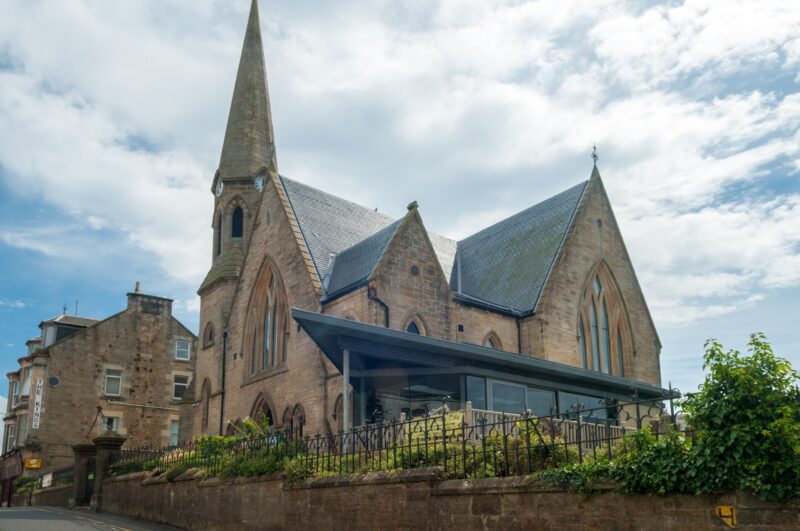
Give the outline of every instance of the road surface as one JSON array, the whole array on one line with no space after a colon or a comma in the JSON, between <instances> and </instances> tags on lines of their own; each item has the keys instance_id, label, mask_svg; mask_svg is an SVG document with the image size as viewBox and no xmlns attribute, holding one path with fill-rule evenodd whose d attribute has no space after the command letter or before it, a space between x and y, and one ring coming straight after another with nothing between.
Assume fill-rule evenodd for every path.
<instances>
[{"instance_id":1,"label":"road surface","mask_svg":"<svg viewBox=\"0 0 800 531\"><path fill-rule=\"evenodd\" d=\"M123 517L105 514L92 513L85 510L71 510L63 508L45 507L14 507L10 508L0 508L0 531L67 531L90 530L117 531L144 531L167 530L173 531L177 528L161 526Z\"/></svg>"}]
</instances>

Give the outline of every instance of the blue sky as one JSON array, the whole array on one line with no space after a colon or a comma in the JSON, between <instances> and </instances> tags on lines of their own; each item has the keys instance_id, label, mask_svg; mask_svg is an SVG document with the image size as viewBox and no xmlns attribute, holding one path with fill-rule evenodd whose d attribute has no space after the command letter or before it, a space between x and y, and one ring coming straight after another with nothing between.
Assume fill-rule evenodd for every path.
<instances>
[{"instance_id":1,"label":"blue sky","mask_svg":"<svg viewBox=\"0 0 800 531\"><path fill-rule=\"evenodd\" d=\"M800 366L800 344L796 328L800 283L800 6L790 1L694 1L661 3L471 0L296 2L262 0L260 5L281 173L398 217L416 199L428 229L458 239L589 177L591 145L598 143L601 172L664 346L662 376L686 390L700 384L703 341L714 336L727 346L741 348L752 331L767 332L777 352ZM79 303L79 314L101 318L120 310L137 279L147 292L175 298L175 314L196 331L198 303L195 292L210 263L211 182L218 160L250 1L226 0L0 0L0 244L0 370L12 370L39 322Z\"/></svg>"}]
</instances>

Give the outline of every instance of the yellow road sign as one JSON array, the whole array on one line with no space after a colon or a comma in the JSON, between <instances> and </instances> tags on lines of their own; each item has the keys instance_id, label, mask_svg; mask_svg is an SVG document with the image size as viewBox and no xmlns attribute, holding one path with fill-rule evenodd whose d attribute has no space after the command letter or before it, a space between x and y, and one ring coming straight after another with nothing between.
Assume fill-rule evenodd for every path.
<instances>
[{"instance_id":1,"label":"yellow road sign","mask_svg":"<svg viewBox=\"0 0 800 531\"><path fill-rule=\"evenodd\" d=\"M42 459L38 458L24 458L24 469L42 469Z\"/></svg>"},{"instance_id":2,"label":"yellow road sign","mask_svg":"<svg viewBox=\"0 0 800 531\"><path fill-rule=\"evenodd\" d=\"M716 506L716 514L728 527L735 528L737 527L736 516L736 510L735 506L726 505Z\"/></svg>"}]
</instances>

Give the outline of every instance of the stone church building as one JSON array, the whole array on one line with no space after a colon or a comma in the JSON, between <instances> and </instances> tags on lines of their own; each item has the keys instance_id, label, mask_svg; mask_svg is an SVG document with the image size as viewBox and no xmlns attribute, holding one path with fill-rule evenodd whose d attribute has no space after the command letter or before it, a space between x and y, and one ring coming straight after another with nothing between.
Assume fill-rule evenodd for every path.
<instances>
[{"instance_id":1,"label":"stone church building","mask_svg":"<svg viewBox=\"0 0 800 531\"><path fill-rule=\"evenodd\" d=\"M273 425L301 434L328 433L367 423L426 414L445 402L454 410L470 401L476 409L514 413L529 410L538 415L567 411L575 402L594 408L602 400L660 396L659 339L596 165L589 179L458 242L428 231L415 202L402 219L395 219L279 174L257 3L253 0L218 168L212 183L212 265L198 292L201 298L200 331L195 377L185 399L192 435L223 433L248 416L268 415Z\"/></svg>"}]
</instances>

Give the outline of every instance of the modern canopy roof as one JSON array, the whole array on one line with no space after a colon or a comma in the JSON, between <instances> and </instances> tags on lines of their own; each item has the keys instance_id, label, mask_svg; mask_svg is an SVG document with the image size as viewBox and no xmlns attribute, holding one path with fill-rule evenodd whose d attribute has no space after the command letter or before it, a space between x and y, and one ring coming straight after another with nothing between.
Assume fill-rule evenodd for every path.
<instances>
[{"instance_id":1,"label":"modern canopy roof","mask_svg":"<svg viewBox=\"0 0 800 531\"><path fill-rule=\"evenodd\" d=\"M349 348L352 353L368 357L373 357L403 365L433 368L472 369L506 376L511 379L523 379L544 382L551 386L558 386L563 390L611 397L621 399L630 399L635 392L641 398L657 398L665 395L668 391L647 383L619 377L540 359L474 345L418 335L299 309L293 307L292 316L341 372L343 368L343 348Z\"/></svg>"}]
</instances>

